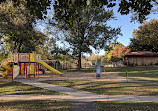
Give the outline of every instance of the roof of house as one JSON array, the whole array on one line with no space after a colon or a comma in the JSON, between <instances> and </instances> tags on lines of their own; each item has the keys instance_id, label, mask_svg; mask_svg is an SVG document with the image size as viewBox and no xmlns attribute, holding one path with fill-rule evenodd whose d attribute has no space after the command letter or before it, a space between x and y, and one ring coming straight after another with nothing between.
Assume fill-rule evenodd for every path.
<instances>
[{"instance_id":1,"label":"roof of house","mask_svg":"<svg viewBox=\"0 0 158 111\"><path fill-rule=\"evenodd\" d=\"M146 51L139 51L137 52L131 52L125 55L125 57L139 57L137 56L142 57L158 57L158 53L154 52Z\"/></svg>"}]
</instances>

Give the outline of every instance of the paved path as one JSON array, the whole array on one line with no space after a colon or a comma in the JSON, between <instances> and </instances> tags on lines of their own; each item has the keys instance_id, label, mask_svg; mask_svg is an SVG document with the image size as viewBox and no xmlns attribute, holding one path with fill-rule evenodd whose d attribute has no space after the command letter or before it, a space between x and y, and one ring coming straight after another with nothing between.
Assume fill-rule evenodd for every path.
<instances>
[{"instance_id":1,"label":"paved path","mask_svg":"<svg viewBox=\"0 0 158 111\"><path fill-rule=\"evenodd\" d=\"M33 86L42 88L54 91L62 92L69 95L0 95L0 100L62 100L68 100L75 101L75 103L70 110L71 111L96 111L96 107L97 107L95 102L93 101L132 101L149 102L154 102L158 101L158 96L143 96L125 95L100 95L86 91L83 91L75 89L59 86L51 84L39 82L37 81L33 81L25 79L16 79L15 81L24 83L25 84L31 85Z\"/></svg>"},{"instance_id":2,"label":"paved path","mask_svg":"<svg viewBox=\"0 0 158 111\"><path fill-rule=\"evenodd\" d=\"M154 102L158 101L158 96L141 96L125 95L102 95L98 96L94 97L96 96L82 97L76 97L68 95L0 95L0 100L62 100L60 99L65 100L69 100L73 101L86 102L101 101L106 101L104 102L109 101L131 101L146 102Z\"/></svg>"},{"instance_id":3,"label":"paved path","mask_svg":"<svg viewBox=\"0 0 158 111\"><path fill-rule=\"evenodd\" d=\"M24 84L32 85L33 86L42 88L47 89L51 91L55 91L62 92L69 95L76 97L80 97L78 98L82 97L97 96L97 94L86 91L83 91L79 90L66 87L64 87L52 84L45 83L41 82L35 81L24 79L15 79L15 81L20 82Z\"/></svg>"},{"instance_id":4,"label":"paved path","mask_svg":"<svg viewBox=\"0 0 158 111\"><path fill-rule=\"evenodd\" d=\"M158 101L158 96L144 96L126 95L99 95L95 93L92 93L87 91L83 91L75 89L64 87L56 85L35 81L24 79L15 79L15 81L24 83L25 84L31 85L33 86L42 88L54 91L62 92L67 94L69 95L0 95L0 99L2 100L13 99L17 99L32 100L30 99L39 100L48 99L52 100L57 99L69 100L78 101L88 102L97 101L136 101L153 102Z\"/></svg>"}]
</instances>

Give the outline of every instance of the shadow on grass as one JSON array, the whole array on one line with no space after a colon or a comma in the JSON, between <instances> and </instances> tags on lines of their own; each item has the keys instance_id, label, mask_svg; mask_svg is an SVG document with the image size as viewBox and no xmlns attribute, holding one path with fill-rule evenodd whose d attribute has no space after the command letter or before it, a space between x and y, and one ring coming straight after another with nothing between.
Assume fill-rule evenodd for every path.
<instances>
[{"instance_id":1,"label":"shadow on grass","mask_svg":"<svg viewBox=\"0 0 158 111\"><path fill-rule=\"evenodd\" d=\"M82 81L74 80L76 81L68 80L59 80L61 81L55 80L56 81L52 80L53 81L44 81L44 82L52 84L54 84L58 85L72 88L76 89L83 90L95 93L107 95L158 95L158 83L144 83L128 82L112 82L96 81Z\"/></svg>"},{"instance_id":2,"label":"shadow on grass","mask_svg":"<svg viewBox=\"0 0 158 111\"><path fill-rule=\"evenodd\" d=\"M98 111L157 111L158 107L158 102L97 102L97 107Z\"/></svg>"},{"instance_id":3,"label":"shadow on grass","mask_svg":"<svg viewBox=\"0 0 158 111\"><path fill-rule=\"evenodd\" d=\"M38 100L26 101L21 101L15 100L17 101L0 101L0 106L2 111L18 110L16 111L20 110L21 111L66 111L72 107L73 102L69 101L55 100L40 100L36 101Z\"/></svg>"}]
</instances>

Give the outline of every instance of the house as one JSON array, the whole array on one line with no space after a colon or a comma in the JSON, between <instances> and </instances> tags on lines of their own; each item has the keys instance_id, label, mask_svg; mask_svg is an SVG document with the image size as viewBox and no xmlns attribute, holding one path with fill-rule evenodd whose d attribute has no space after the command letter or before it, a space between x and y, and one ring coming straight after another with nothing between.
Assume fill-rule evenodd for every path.
<instances>
[{"instance_id":1,"label":"house","mask_svg":"<svg viewBox=\"0 0 158 111\"><path fill-rule=\"evenodd\" d=\"M139 66L154 65L158 65L158 53L154 52L144 51L140 51L136 52L131 52L124 56L124 63L125 65L134 66Z\"/></svg>"}]
</instances>

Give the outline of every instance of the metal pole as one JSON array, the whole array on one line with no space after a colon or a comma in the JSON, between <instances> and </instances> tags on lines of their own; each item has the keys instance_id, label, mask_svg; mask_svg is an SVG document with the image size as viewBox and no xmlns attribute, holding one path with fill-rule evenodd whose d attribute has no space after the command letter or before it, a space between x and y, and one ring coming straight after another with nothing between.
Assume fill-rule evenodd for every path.
<instances>
[{"instance_id":1,"label":"metal pole","mask_svg":"<svg viewBox=\"0 0 158 111\"><path fill-rule=\"evenodd\" d=\"M12 82L13 80L13 73L14 63L13 61L12 73Z\"/></svg>"},{"instance_id":2,"label":"metal pole","mask_svg":"<svg viewBox=\"0 0 158 111\"><path fill-rule=\"evenodd\" d=\"M38 78L39 76L39 62L38 64Z\"/></svg>"},{"instance_id":3,"label":"metal pole","mask_svg":"<svg viewBox=\"0 0 158 111\"><path fill-rule=\"evenodd\" d=\"M24 65L24 74L26 77L27 73L25 73L25 62ZM26 69L26 71L27 71L27 70Z\"/></svg>"},{"instance_id":4,"label":"metal pole","mask_svg":"<svg viewBox=\"0 0 158 111\"><path fill-rule=\"evenodd\" d=\"M54 69L54 65L52 60L52 66Z\"/></svg>"},{"instance_id":5,"label":"metal pole","mask_svg":"<svg viewBox=\"0 0 158 111\"><path fill-rule=\"evenodd\" d=\"M34 79L35 77L35 61L34 63Z\"/></svg>"},{"instance_id":6,"label":"metal pole","mask_svg":"<svg viewBox=\"0 0 158 111\"><path fill-rule=\"evenodd\" d=\"M27 66L26 69L26 80L28 78L27 75Z\"/></svg>"},{"instance_id":7,"label":"metal pole","mask_svg":"<svg viewBox=\"0 0 158 111\"><path fill-rule=\"evenodd\" d=\"M29 74L30 72L30 51L29 53ZM30 73L29 76L30 78Z\"/></svg>"},{"instance_id":8,"label":"metal pole","mask_svg":"<svg viewBox=\"0 0 158 111\"><path fill-rule=\"evenodd\" d=\"M57 60L57 71L58 69L58 58Z\"/></svg>"},{"instance_id":9,"label":"metal pole","mask_svg":"<svg viewBox=\"0 0 158 111\"><path fill-rule=\"evenodd\" d=\"M19 63L20 67L20 75L21 73L21 63Z\"/></svg>"}]
</instances>

